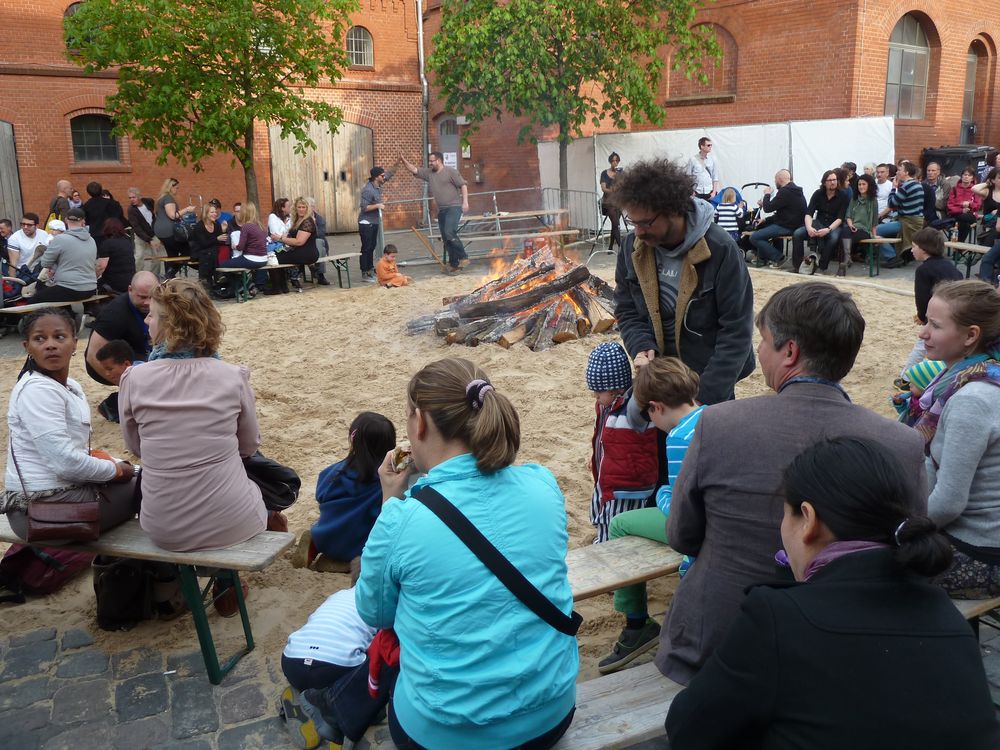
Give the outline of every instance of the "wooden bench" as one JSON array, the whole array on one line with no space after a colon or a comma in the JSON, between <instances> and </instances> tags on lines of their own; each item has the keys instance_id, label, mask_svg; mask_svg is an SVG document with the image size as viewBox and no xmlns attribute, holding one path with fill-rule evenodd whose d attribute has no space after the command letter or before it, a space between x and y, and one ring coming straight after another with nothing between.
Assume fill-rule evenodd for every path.
<instances>
[{"instance_id":1,"label":"wooden bench","mask_svg":"<svg viewBox=\"0 0 1000 750\"><path fill-rule=\"evenodd\" d=\"M880 257L879 246L886 244L896 244L902 242L902 239L898 237L878 237L860 240L858 244L865 246L866 259L866 263L868 267L869 277L878 276L880 272Z\"/></svg>"},{"instance_id":2,"label":"wooden bench","mask_svg":"<svg viewBox=\"0 0 1000 750\"><path fill-rule=\"evenodd\" d=\"M970 623L978 639L979 631L979 619L984 615L992 614L995 610L1000 610L1000 597L991 599L983 599L965 600L951 599L954 605Z\"/></svg>"},{"instance_id":3,"label":"wooden bench","mask_svg":"<svg viewBox=\"0 0 1000 750\"><path fill-rule=\"evenodd\" d=\"M77 335L83 330L84 316L88 311L88 307L93 308L102 301L112 298L106 294L96 294L84 299L75 301L66 301L44 302L6 307L0 307L0 317L9 316L5 322L5 330L14 329L20 323L19 319L28 314L43 309L53 307L69 307L74 315Z\"/></svg>"},{"instance_id":4,"label":"wooden bench","mask_svg":"<svg viewBox=\"0 0 1000 750\"><path fill-rule=\"evenodd\" d=\"M184 553L167 551L157 547L139 525L138 520L131 520L106 532L95 542L64 545L72 550L98 555L107 555L175 564L179 567L181 587L186 603L192 614L208 676L211 684L219 684L223 678L242 657L255 648L248 614L237 571L260 571L271 565L277 556L293 544L296 538L293 533L264 531L247 541L224 549ZM234 585L247 646L220 666L205 607L206 599L216 578L220 576L231 579ZM0 541L24 544L12 531L6 516L0 516ZM199 588L195 567L221 569L212 574L204 590Z\"/></svg>"},{"instance_id":5,"label":"wooden bench","mask_svg":"<svg viewBox=\"0 0 1000 750\"><path fill-rule=\"evenodd\" d=\"M347 287L351 289L351 284L349 268L349 261L353 258L360 258L360 252L351 252L335 255L326 256L318 259L317 263L331 262L336 270L338 277L338 284L340 288L344 288L343 285L342 273L346 274L347 283Z\"/></svg>"},{"instance_id":6,"label":"wooden bench","mask_svg":"<svg viewBox=\"0 0 1000 750\"><path fill-rule=\"evenodd\" d=\"M970 278L972 267L992 248L985 246L966 242L946 241L944 244L951 252L952 259L957 266L963 262L966 267L966 279Z\"/></svg>"},{"instance_id":7,"label":"wooden bench","mask_svg":"<svg viewBox=\"0 0 1000 750\"><path fill-rule=\"evenodd\" d=\"M678 572L683 556L665 544L637 536L627 536L602 543L573 549L568 552L566 557L569 578L575 601L586 599L627 586Z\"/></svg>"},{"instance_id":8,"label":"wooden bench","mask_svg":"<svg viewBox=\"0 0 1000 750\"><path fill-rule=\"evenodd\" d=\"M782 242L782 263L791 256L791 244L793 239L793 235L780 235L770 239L780 239ZM741 237L748 237L755 233L756 230L745 230L741 232ZM740 248L744 253L744 258L746 261L747 253L754 251L751 249L746 249Z\"/></svg>"},{"instance_id":9,"label":"wooden bench","mask_svg":"<svg viewBox=\"0 0 1000 750\"><path fill-rule=\"evenodd\" d=\"M577 685L577 707L572 723L564 735L554 746L554 750L611 750L629 747L637 743L665 736L664 722L672 700L684 687L660 675L654 663L649 663L590 680ZM383 722L371 728L362 740L354 745L354 750L395 750L387 724Z\"/></svg>"}]
</instances>

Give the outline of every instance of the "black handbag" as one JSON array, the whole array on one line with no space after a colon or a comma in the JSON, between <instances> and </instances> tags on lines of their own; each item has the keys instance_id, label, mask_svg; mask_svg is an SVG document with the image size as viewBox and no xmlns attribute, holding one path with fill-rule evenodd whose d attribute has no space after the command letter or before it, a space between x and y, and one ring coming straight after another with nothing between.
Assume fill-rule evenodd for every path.
<instances>
[{"instance_id":1,"label":"black handbag","mask_svg":"<svg viewBox=\"0 0 1000 750\"><path fill-rule=\"evenodd\" d=\"M535 614L558 631L570 636L576 636L583 619L575 610L568 617L534 586L455 506L436 490L428 486L422 486L411 495L438 516L490 571L497 577L500 582Z\"/></svg>"},{"instance_id":2,"label":"black handbag","mask_svg":"<svg viewBox=\"0 0 1000 750\"><path fill-rule=\"evenodd\" d=\"M249 479L259 486L266 508L270 511L282 511L294 504L297 499L301 485L301 480L299 476L294 470L271 459L257 451L242 460Z\"/></svg>"},{"instance_id":3,"label":"black handbag","mask_svg":"<svg viewBox=\"0 0 1000 750\"><path fill-rule=\"evenodd\" d=\"M173 238L175 242L185 244L189 243L191 236L191 226L182 221L177 221L173 223Z\"/></svg>"}]
</instances>

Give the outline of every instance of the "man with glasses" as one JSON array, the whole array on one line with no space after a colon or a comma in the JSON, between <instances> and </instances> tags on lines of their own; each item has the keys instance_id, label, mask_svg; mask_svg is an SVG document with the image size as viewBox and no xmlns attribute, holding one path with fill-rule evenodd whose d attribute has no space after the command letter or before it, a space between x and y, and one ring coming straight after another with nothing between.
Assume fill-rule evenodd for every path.
<instances>
[{"instance_id":1,"label":"man with glasses","mask_svg":"<svg viewBox=\"0 0 1000 750\"><path fill-rule=\"evenodd\" d=\"M707 200L713 199L720 188L716 161L712 153L713 143L709 137L701 137L698 142L699 152L690 158L687 164L686 171L694 180L694 193L697 197Z\"/></svg>"},{"instance_id":2,"label":"man with glasses","mask_svg":"<svg viewBox=\"0 0 1000 750\"><path fill-rule=\"evenodd\" d=\"M692 177L681 167L666 159L635 163L617 179L612 198L633 225L618 256L616 271L615 312L626 351L639 364L658 356L676 356L700 375L699 401L708 405L733 398L735 383L753 372L753 290L742 254L729 234L714 223L714 209L709 203L692 197Z\"/></svg>"},{"instance_id":3,"label":"man with glasses","mask_svg":"<svg viewBox=\"0 0 1000 750\"><path fill-rule=\"evenodd\" d=\"M51 240L51 236L38 226L40 221L37 214L27 211L22 217L19 230L11 235L7 242L8 256L11 267L16 269L30 261L36 249L40 246L47 247Z\"/></svg>"}]
</instances>

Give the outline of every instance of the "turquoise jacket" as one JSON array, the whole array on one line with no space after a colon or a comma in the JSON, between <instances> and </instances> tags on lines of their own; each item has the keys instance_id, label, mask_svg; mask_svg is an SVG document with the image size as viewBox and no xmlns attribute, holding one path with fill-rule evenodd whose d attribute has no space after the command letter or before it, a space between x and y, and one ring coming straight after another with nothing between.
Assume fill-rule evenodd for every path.
<instances>
[{"instance_id":1,"label":"turquoise jacket","mask_svg":"<svg viewBox=\"0 0 1000 750\"><path fill-rule=\"evenodd\" d=\"M401 645L400 674L394 691L394 708L402 728L418 743L433 750L510 748L551 730L574 707L578 659L577 640L553 629L513 596L436 515L406 492L406 498L388 500L365 545L356 593L357 610L364 621L377 628L394 628ZM567 615L573 610L565 559L568 538L563 496L551 472L538 465L512 466L489 475L480 472L471 453L444 461L418 480L413 489L430 484L451 502L544 594Z\"/></svg>"}]
</instances>

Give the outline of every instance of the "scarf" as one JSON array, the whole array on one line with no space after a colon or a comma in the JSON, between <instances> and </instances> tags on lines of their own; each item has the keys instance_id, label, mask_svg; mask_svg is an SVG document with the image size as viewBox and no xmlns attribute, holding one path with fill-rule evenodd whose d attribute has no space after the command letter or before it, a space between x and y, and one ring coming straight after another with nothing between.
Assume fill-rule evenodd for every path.
<instances>
[{"instance_id":1,"label":"scarf","mask_svg":"<svg viewBox=\"0 0 1000 750\"><path fill-rule=\"evenodd\" d=\"M853 541L839 541L832 543L819 552L807 565L803 573L803 580L808 581L820 570L836 560L849 554L876 549L889 549L889 544L870 541L855 540Z\"/></svg>"},{"instance_id":2,"label":"scarf","mask_svg":"<svg viewBox=\"0 0 1000 750\"><path fill-rule=\"evenodd\" d=\"M986 382L1000 387L1000 351L992 349L987 353L973 355L958 362L941 373L932 381L919 400L919 417L914 426L924 437L926 455L930 455L930 445L934 437L942 414L947 402L960 388L971 382Z\"/></svg>"},{"instance_id":3,"label":"scarf","mask_svg":"<svg viewBox=\"0 0 1000 750\"><path fill-rule=\"evenodd\" d=\"M209 356L216 359L220 359L219 353L214 352L209 355L197 355L193 349L180 349L175 351L171 351L167 349L165 344L161 342L153 347L149 356L148 361L152 361L160 359L192 359L201 356Z\"/></svg>"}]
</instances>

